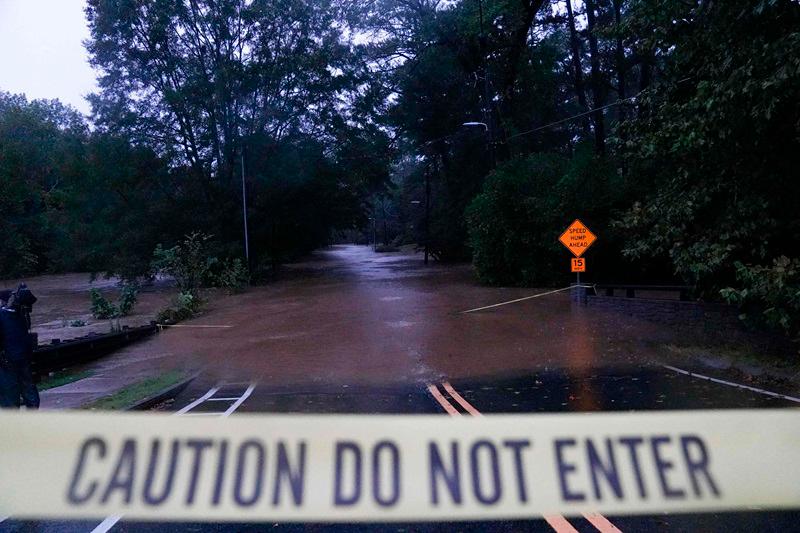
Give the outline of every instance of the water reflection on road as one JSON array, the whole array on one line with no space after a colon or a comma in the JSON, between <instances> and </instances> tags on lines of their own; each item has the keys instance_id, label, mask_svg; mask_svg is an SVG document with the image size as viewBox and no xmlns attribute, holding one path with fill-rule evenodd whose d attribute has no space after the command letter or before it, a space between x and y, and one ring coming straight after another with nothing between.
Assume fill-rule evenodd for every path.
<instances>
[{"instance_id":1,"label":"water reflection on road","mask_svg":"<svg viewBox=\"0 0 800 533\"><path fill-rule=\"evenodd\" d=\"M651 323L599 313L571 305L567 292L465 315L459 311L534 294L536 289L482 287L474 281L469 265L424 267L420 255L378 254L363 246L338 246L316 253L308 262L287 266L281 281L212 303L210 313L196 322L234 325L228 330L170 330L157 341L174 353L198 358L222 375L240 374L259 377L265 384L360 384L420 383L441 377L460 378L514 371L565 368L580 374L597 367L636 365L657 359L651 344L668 340L678 333Z\"/></svg>"}]
</instances>

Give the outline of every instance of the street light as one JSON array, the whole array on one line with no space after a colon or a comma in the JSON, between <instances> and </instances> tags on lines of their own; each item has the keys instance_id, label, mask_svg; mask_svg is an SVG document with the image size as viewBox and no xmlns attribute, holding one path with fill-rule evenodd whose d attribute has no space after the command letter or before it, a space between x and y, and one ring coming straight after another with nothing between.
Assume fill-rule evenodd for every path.
<instances>
[{"instance_id":1,"label":"street light","mask_svg":"<svg viewBox=\"0 0 800 533\"><path fill-rule=\"evenodd\" d=\"M464 127L483 127L485 131L487 131L488 133L489 128L487 124L483 122L466 122L461 125Z\"/></svg>"}]
</instances>

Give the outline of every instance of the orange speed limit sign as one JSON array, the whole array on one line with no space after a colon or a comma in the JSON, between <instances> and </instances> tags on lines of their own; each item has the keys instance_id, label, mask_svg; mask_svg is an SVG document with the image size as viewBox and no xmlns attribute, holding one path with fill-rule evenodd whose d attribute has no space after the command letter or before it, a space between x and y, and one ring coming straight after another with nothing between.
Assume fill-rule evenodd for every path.
<instances>
[{"instance_id":1,"label":"orange speed limit sign","mask_svg":"<svg viewBox=\"0 0 800 533\"><path fill-rule=\"evenodd\" d=\"M572 252L575 257L580 257L597 238L580 220L576 219L562 234L559 238L559 241Z\"/></svg>"},{"instance_id":2,"label":"orange speed limit sign","mask_svg":"<svg viewBox=\"0 0 800 533\"><path fill-rule=\"evenodd\" d=\"M586 272L586 259L582 258L571 258L571 272Z\"/></svg>"}]
</instances>

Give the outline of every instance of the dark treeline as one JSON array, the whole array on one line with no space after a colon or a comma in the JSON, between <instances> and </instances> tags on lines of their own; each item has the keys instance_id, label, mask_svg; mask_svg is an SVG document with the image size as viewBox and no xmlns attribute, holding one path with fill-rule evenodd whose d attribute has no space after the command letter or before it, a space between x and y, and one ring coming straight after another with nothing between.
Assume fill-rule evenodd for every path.
<instances>
[{"instance_id":1,"label":"dark treeline","mask_svg":"<svg viewBox=\"0 0 800 533\"><path fill-rule=\"evenodd\" d=\"M791 331L800 318L800 264L795 247L800 239L800 5L789 0L457 0L171 0L162 2L89 0L87 13L91 34L87 47L100 77L89 120L54 102L31 102L7 94L0 99L1 275L79 269L136 277L146 274L156 244L171 245L193 230L213 234L218 257L243 256L241 194L244 168L251 235L251 271L256 275L331 240L341 230L355 230L388 243L426 243L436 260L472 260L481 281L498 284L560 284L568 280L568 257L555 238L577 216L601 237L587 257L592 280L690 283L704 299L724 298L754 310L757 316Z\"/></svg>"}]
</instances>

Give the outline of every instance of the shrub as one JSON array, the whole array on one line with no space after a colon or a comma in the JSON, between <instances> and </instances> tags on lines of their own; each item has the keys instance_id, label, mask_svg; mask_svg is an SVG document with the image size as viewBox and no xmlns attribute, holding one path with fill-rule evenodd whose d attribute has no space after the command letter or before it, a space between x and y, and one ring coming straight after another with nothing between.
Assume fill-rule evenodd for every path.
<instances>
[{"instance_id":1,"label":"shrub","mask_svg":"<svg viewBox=\"0 0 800 533\"><path fill-rule=\"evenodd\" d=\"M138 299L138 286L134 284L127 284L121 289L119 301L117 305L119 310L119 316L126 316L131 313Z\"/></svg>"},{"instance_id":2,"label":"shrub","mask_svg":"<svg viewBox=\"0 0 800 533\"><path fill-rule=\"evenodd\" d=\"M91 303L91 312L95 319L107 319L118 318L129 315L132 311L137 301L138 287L134 284L127 284L122 287L117 305L112 303L102 296L98 289L91 289L90 293Z\"/></svg>"},{"instance_id":3,"label":"shrub","mask_svg":"<svg viewBox=\"0 0 800 533\"><path fill-rule=\"evenodd\" d=\"M621 262L614 250L616 239L607 227L612 207L625 195L616 170L594 155L589 144L578 147L570 159L557 154L538 154L509 161L500 166L489 175L482 191L472 202L465 213L476 272L481 282L498 285L548 285L566 282L569 277L568 261L569 255L558 241L558 237L574 219L579 218L596 232L602 232L602 246L595 245L591 254L597 261L592 268L593 276L619 275Z\"/></svg>"},{"instance_id":4,"label":"shrub","mask_svg":"<svg viewBox=\"0 0 800 533\"><path fill-rule=\"evenodd\" d=\"M109 319L119 316L119 309L105 298L102 295L98 289L91 289L90 293L91 303L91 312L94 318L99 319Z\"/></svg>"},{"instance_id":5,"label":"shrub","mask_svg":"<svg viewBox=\"0 0 800 533\"><path fill-rule=\"evenodd\" d=\"M466 212L469 240L473 255L473 261L478 277L482 282L495 285L523 285L552 282L557 251L555 239L550 233L556 231L554 226L564 220L555 221L558 197L551 192L564 173L565 163L562 157L551 155L540 155L509 162L495 170L488 178L483 190L471 203Z\"/></svg>"},{"instance_id":6,"label":"shrub","mask_svg":"<svg viewBox=\"0 0 800 533\"><path fill-rule=\"evenodd\" d=\"M230 293L240 292L249 284L249 273L243 262L238 257L221 262L221 267L214 281L216 286L226 289Z\"/></svg>"},{"instance_id":7,"label":"shrub","mask_svg":"<svg viewBox=\"0 0 800 533\"><path fill-rule=\"evenodd\" d=\"M175 279L180 291L197 295L199 288L210 279L213 265L219 260L208 255L208 244L213 236L199 232L194 232L186 236L183 241L171 248L165 249L160 244L156 247L151 265L154 273L162 273L171 276Z\"/></svg>"},{"instance_id":8,"label":"shrub","mask_svg":"<svg viewBox=\"0 0 800 533\"><path fill-rule=\"evenodd\" d=\"M774 260L771 266L745 265L740 262L735 263L737 281L741 284L740 288L729 287L722 290L721 295L726 301L739 307L742 312L740 318L755 325L765 325L774 329L778 329L795 338L800 337L800 260L782 256Z\"/></svg>"},{"instance_id":9,"label":"shrub","mask_svg":"<svg viewBox=\"0 0 800 533\"><path fill-rule=\"evenodd\" d=\"M202 305L202 300L197 296L185 291L178 294L175 299L172 306L161 310L156 317L156 322L164 324L173 324L193 317L200 309Z\"/></svg>"}]
</instances>

